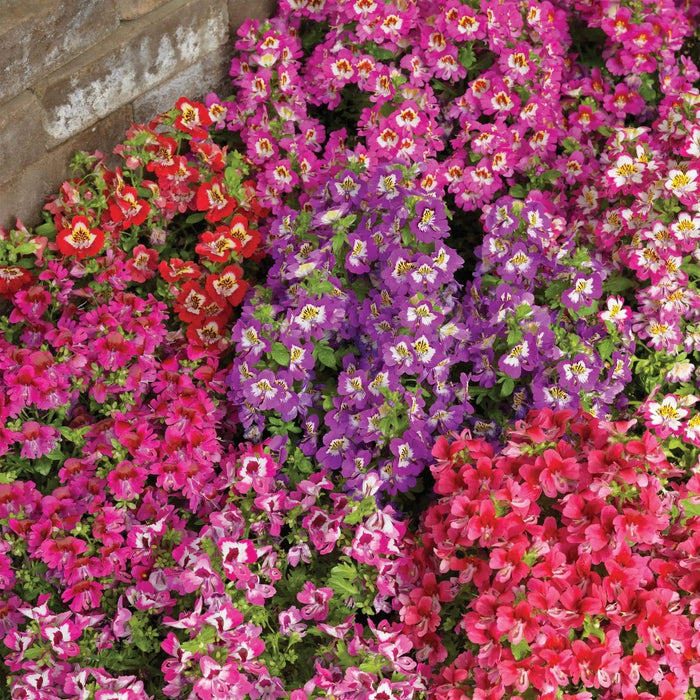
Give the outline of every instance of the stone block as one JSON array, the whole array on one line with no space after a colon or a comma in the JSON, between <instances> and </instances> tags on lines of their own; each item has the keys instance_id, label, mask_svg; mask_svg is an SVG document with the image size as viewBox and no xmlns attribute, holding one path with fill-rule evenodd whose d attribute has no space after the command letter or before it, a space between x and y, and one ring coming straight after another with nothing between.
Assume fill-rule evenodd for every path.
<instances>
[{"instance_id":1,"label":"stone block","mask_svg":"<svg viewBox=\"0 0 700 700\"><path fill-rule=\"evenodd\" d=\"M126 21L139 18L167 3L170 0L115 0L116 7L119 18Z\"/></svg>"},{"instance_id":2,"label":"stone block","mask_svg":"<svg viewBox=\"0 0 700 700\"><path fill-rule=\"evenodd\" d=\"M106 154L111 153L112 148L124 139L126 131L133 120L132 106L128 105L116 111L83 132L43 155L9 180L0 184L0 225L7 227L14 226L15 219L19 217L29 227L41 222L41 212L47 198L56 192L63 181L71 176L69 165L75 153L81 150L91 151L99 150Z\"/></svg>"},{"instance_id":3,"label":"stone block","mask_svg":"<svg viewBox=\"0 0 700 700\"><path fill-rule=\"evenodd\" d=\"M216 92L222 97L229 95L232 90L231 81L228 75L230 60L226 54L218 50L208 54L199 61L170 79L156 86L134 101L133 106L135 123L147 123L157 115L173 108L177 100L182 96L195 100L202 100L208 92Z\"/></svg>"},{"instance_id":4,"label":"stone block","mask_svg":"<svg viewBox=\"0 0 700 700\"><path fill-rule=\"evenodd\" d=\"M0 182L6 181L18 174L25 167L42 157L46 150L46 140L39 116L40 111L37 99L31 92L25 91L15 98L3 104L0 110Z\"/></svg>"},{"instance_id":5,"label":"stone block","mask_svg":"<svg viewBox=\"0 0 700 700\"><path fill-rule=\"evenodd\" d=\"M125 22L98 46L47 77L36 86L36 93L42 106L42 120L51 147L59 144L111 113L115 109L134 100L154 87L185 69L218 48L223 52L228 36L228 16L226 0L173 0L133 23Z\"/></svg>"},{"instance_id":6,"label":"stone block","mask_svg":"<svg viewBox=\"0 0 700 700\"><path fill-rule=\"evenodd\" d=\"M10 0L10 3L2 3L0 27L0 103L19 94L50 71L66 64L88 48L101 41L118 27L118 19L113 0L84 0L76 1L48 0L29 0L18 2Z\"/></svg>"},{"instance_id":7,"label":"stone block","mask_svg":"<svg viewBox=\"0 0 700 700\"><path fill-rule=\"evenodd\" d=\"M246 19L262 19L271 17L276 12L277 0L256 0L254 3L249 0L228 0L228 7L230 27L230 31L232 38L236 39L236 32Z\"/></svg>"}]
</instances>

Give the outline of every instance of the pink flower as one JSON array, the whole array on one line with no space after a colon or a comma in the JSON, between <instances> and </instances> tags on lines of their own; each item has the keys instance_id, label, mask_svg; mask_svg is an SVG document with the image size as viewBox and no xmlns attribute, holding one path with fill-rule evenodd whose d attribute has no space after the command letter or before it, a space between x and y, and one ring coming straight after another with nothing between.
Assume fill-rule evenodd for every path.
<instances>
[{"instance_id":1,"label":"pink flower","mask_svg":"<svg viewBox=\"0 0 700 700\"><path fill-rule=\"evenodd\" d=\"M79 582L68 588L62 593L61 598L64 602L68 603L71 610L77 612L99 609L99 607L103 592L103 588L101 584L95 581L88 580Z\"/></svg>"},{"instance_id":2,"label":"pink flower","mask_svg":"<svg viewBox=\"0 0 700 700\"><path fill-rule=\"evenodd\" d=\"M297 594L297 600L301 603L305 604L301 610L301 614L304 619L312 619L318 622L325 620L329 612L328 602L333 596L333 590L327 587L321 588L316 588L312 581L307 581L304 585L302 591Z\"/></svg>"},{"instance_id":3,"label":"pink flower","mask_svg":"<svg viewBox=\"0 0 700 700\"><path fill-rule=\"evenodd\" d=\"M302 614L300 609L295 606L291 606L278 614L278 620L280 628L280 634L287 636L294 634L304 637L306 634L307 625L302 622Z\"/></svg>"},{"instance_id":4,"label":"pink flower","mask_svg":"<svg viewBox=\"0 0 700 700\"><path fill-rule=\"evenodd\" d=\"M57 619L54 623L42 627L41 631L43 638L49 642L53 651L59 659L65 660L71 656L76 656L81 652L74 640L79 639L82 633L81 627L68 619L61 622Z\"/></svg>"},{"instance_id":5,"label":"pink flower","mask_svg":"<svg viewBox=\"0 0 700 700\"><path fill-rule=\"evenodd\" d=\"M59 433L54 427L40 424L34 421L28 421L23 424L21 431L15 433L15 437L22 445L20 455L25 458L34 459L38 458L51 452L55 446L58 438Z\"/></svg>"},{"instance_id":6,"label":"pink flower","mask_svg":"<svg viewBox=\"0 0 700 700\"><path fill-rule=\"evenodd\" d=\"M253 542L245 539L240 540L229 537L224 537L219 540L217 544L221 552L224 570L229 579L234 580L241 579L247 579L252 575L247 565L257 560L257 552Z\"/></svg>"},{"instance_id":7,"label":"pink flower","mask_svg":"<svg viewBox=\"0 0 700 700\"><path fill-rule=\"evenodd\" d=\"M147 473L145 469L135 465L128 460L124 460L117 465L107 476L107 482L115 497L120 500L132 500L140 495L147 479Z\"/></svg>"}]
</instances>

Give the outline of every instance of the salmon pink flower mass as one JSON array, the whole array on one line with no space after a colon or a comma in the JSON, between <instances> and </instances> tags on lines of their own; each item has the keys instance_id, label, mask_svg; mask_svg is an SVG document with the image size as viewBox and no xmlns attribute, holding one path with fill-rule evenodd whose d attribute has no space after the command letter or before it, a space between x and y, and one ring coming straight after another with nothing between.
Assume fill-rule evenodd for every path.
<instances>
[{"instance_id":1,"label":"salmon pink flower mass","mask_svg":"<svg viewBox=\"0 0 700 700\"><path fill-rule=\"evenodd\" d=\"M46 203L41 224L0 229L0 698L174 700L334 698L338 700L686 700L700 691L700 72L700 5L679 0L447 0L280 0L272 17L242 22L231 60L229 86L218 95L197 84L168 111L130 128L112 155L80 153L73 159L73 174Z\"/></svg>"}]
</instances>

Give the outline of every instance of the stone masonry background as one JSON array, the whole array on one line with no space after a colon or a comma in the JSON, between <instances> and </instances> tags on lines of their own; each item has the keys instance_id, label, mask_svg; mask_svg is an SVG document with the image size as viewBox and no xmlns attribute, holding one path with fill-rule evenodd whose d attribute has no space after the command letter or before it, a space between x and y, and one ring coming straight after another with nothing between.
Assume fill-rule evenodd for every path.
<instances>
[{"instance_id":1,"label":"stone masonry background","mask_svg":"<svg viewBox=\"0 0 700 700\"><path fill-rule=\"evenodd\" d=\"M132 122L144 122L172 107L181 94L197 100L213 90L226 97L230 92L228 72L237 30L246 18L263 18L273 14L276 0L0 0L0 137L0 226L13 226L18 216L26 226L38 224L45 199L70 175L69 161L78 150L99 150L108 155L121 140Z\"/></svg>"}]
</instances>

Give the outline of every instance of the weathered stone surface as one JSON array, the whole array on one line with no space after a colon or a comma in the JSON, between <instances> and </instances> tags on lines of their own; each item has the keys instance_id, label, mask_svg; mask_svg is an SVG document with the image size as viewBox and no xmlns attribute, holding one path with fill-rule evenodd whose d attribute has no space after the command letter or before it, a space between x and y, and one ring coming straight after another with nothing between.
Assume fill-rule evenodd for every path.
<instances>
[{"instance_id":1,"label":"weathered stone surface","mask_svg":"<svg viewBox=\"0 0 700 700\"><path fill-rule=\"evenodd\" d=\"M20 94L36 80L48 72L66 64L89 47L102 40L118 27L118 19L113 0L84 0L67 2L63 0L10 0L1 3L0 20L0 102Z\"/></svg>"},{"instance_id":2,"label":"weathered stone surface","mask_svg":"<svg viewBox=\"0 0 700 700\"><path fill-rule=\"evenodd\" d=\"M140 17L169 2L169 0L115 0L118 15L121 20L132 20Z\"/></svg>"},{"instance_id":3,"label":"weathered stone surface","mask_svg":"<svg viewBox=\"0 0 700 700\"><path fill-rule=\"evenodd\" d=\"M223 52L228 36L227 0L173 0L133 23L124 23L99 46L48 76L37 86L36 91L43 108L42 121L49 138L49 146L57 145L104 117L118 107L128 103L218 48Z\"/></svg>"},{"instance_id":4,"label":"weathered stone surface","mask_svg":"<svg viewBox=\"0 0 700 700\"><path fill-rule=\"evenodd\" d=\"M55 193L62 182L70 176L69 164L76 152L82 150L100 150L104 153L109 153L115 144L123 140L125 133L133 119L132 107L128 105L120 109L60 146L48 152L25 168L9 181L0 184L0 226L13 226L17 216L29 227L41 222L41 211L47 197Z\"/></svg>"},{"instance_id":5,"label":"weathered stone surface","mask_svg":"<svg viewBox=\"0 0 700 700\"><path fill-rule=\"evenodd\" d=\"M226 54L217 50L210 53L195 64L168 80L151 89L144 95L136 99L133 104L134 112L134 120L138 123L147 123L157 115L173 108L177 100L182 96L195 100L202 100L208 92L216 92L223 98L232 92L232 87L228 72L230 60Z\"/></svg>"},{"instance_id":6,"label":"weathered stone surface","mask_svg":"<svg viewBox=\"0 0 700 700\"><path fill-rule=\"evenodd\" d=\"M259 0L256 2L250 2L250 0L228 0L228 7L231 37L235 40L236 36L236 31L243 23L247 19L264 19L272 16L276 10L277 4L277 0Z\"/></svg>"},{"instance_id":7,"label":"weathered stone surface","mask_svg":"<svg viewBox=\"0 0 700 700\"><path fill-rule=\"evenodd\" d=\"M46 150L46 139L39 117L39 105L37 99L28 90L1 106L0 113L0 182L6 181L13 177L30 164L42 157Z\"/></svg>"}]
</instances>

